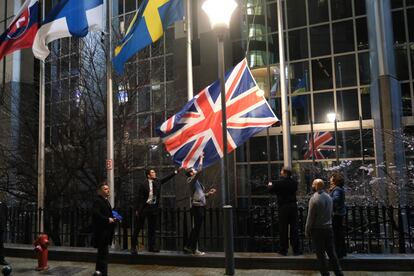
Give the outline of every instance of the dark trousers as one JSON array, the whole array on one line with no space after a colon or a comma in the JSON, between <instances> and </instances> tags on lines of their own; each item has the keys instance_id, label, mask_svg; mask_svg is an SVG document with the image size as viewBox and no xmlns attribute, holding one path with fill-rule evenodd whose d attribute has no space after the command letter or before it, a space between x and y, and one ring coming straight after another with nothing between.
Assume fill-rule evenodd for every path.
<instances>
[{"instance_id":1,"label":"dark trousers","mask_svg":"<svg viewBox=\"0 0 414 276\"><path fill-rule=\"evenodd\" d=\"M311 229L311 235L313 246L315 250L319 264L319 269L322 276L329 275L329 273L326 260L325 253L327 254L329 258L330 264L336 276L342 276L343 274L335 250L333 238L333 233L332 228L323 228L319 229Z\"/></svg>"},{"instance_id":2,"label":"dark trousers","mask_svg":"<svg viewBox=\"0 0 414 276\"><path fill-rule=\"evenodd\" d=\"M142 211L138 215L135 220L135 225L132 237L131 245L132 249L136 249L138 236L139 232L142 230L146 220L147 220L148 230L148 250L155 250L156 238L155 233L156 229L156 225L158 216L158 208L152 205L146 204Z\"/></svg>"},{"instance_id":3,"label":"dark trousers","mask_svg":"<svg viewBox=\"0 0 414 276\"><path fill-rule=\"evenodd\" d=\"M4 243L3 236L4 238L4 233L1 229L0 234L0 260L4 260Z\"/></svg>"},{"instance_id":4,"label":"dark trousers","mask_svg":"<svg viewBox=\"0 0 414 276\"><path fill-rule=\"evenodd\" d=\"M337 256L340 258L346 256L346 249L344 231L344 216L336 215L334 215L332 221L333 232L334 238L334 242Z\"/></svg>"},{"instance_id":5,"label":"dark trousers","mask_svg":"<svg viewBox=\"0 0 414 276\"><path fill-rule=\"evenodd\" d=\"M290 203L279 206L279 223L280 245L280 253L287 254L289 246L288 241L288 233L289 231L290 241L294 253L298 254L300 253L299 244L298 226L297 203ZM290 228L290 231L287 229Z\"/></svg>"},{"instance_id":6,"label":"dark trousers","mask_svg":"<svg viewBox=\"0 0 414 276\"><path fill-rule=\"evenodd\" d=\"M188 239L186 247L188 247L193 251L197 249L197 244L199 240L200 233L205 214L205 207L203 206L193 206L191 209L191 214L193 221L193 226L190 233L189 239Z\"/></svg>"},{"instance_id":7,"label":"dark trousers","mask_svg":"<svg viewBox=\"0 0 414 276\"><path fill-rule=\"evenodd\" d=\"M101 272L102 276L107 276L108 258L108 252L109 254L108 245L106 244L104 245L99 245L97 249L98 249L97 253L96 266L95 270Z\"/></svg>"}]
</instances>

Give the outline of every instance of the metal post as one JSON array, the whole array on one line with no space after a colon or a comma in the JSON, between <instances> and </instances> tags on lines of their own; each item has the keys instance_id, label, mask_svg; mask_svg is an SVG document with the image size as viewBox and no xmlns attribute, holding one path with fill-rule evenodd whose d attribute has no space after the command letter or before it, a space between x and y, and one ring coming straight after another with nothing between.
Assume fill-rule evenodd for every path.
<instances>
[{"instance_id":1,"label":"metal post","mask_svg":"<svg viewBox=\"0 0 414 276\"><path fill-rule=\"evenodd\" d=\"M285 55L284 46L285 48L283 29L283 14L281 0L277 0L278 18L278 30L279 52L280 74L281 95L282 113L282 120L283 142L284 166L290 169L292 164L291 149L290 125L288 105L287 92L286 88L285 59L284 61Z\"/></svg>"},{"instance_id":2,"label":"metal post","mask_svg":"<svg viewBox=\"0 0 414 276\"><path fill-rule=\"evenodd\" d=\"M339 155L338 138L337 121L336 115L335 117L334 123L335 139L335 148L336 160L338 166L339 164Z\"/></svg>"},{"instance_id":3,"label":"metal post","mask_svg":"<svg viewBox=\"0 0 414 276\"><path fill-rule=\"evenodd\" d=\"M2 100L5 95L6 91L6 56L4 56L3 59L3 71L2 80L3 90L3 94L0 98L0 105L2 101ZM4 11L4 32L6 31L7 27L7 8L8 10L7 0L4 0L5 4L4 5L5 10Z\"/></svg>"},{"instance_id":4,"label":"metal post","mask_svg":"<svg viewBox=\"0 0 414 276\"><path fill-rule=\"evenodd\" d=\"M186 3L187 4L186 9L187 14L186 15L186 22L187 42L187 95L189 101L193 98L193 82L192 61L192 44L191 37L192 35L191 30L192 32L191 23L191 0L187 0Z\"/></svg>"},{"instance_id":5,"label":"metal post","mask_svg":"<svg viewBox=\"0 0 414 276\"><path fill-rule=\"evenodd\" d=\"M218 30L218 68L221 92L222 121L223 157L221 160L222 190L223 203L224 223L224 233L225 255L225 275L234 275L234 259L233 236L232 205L230 205L229 194L228 166L227 127L226 104L224 61L224 30Z\"/></svg>"},{"instance_id":6,"label":"metal post","mask_svg":"<svg viewBox=\"0 0 414 276\"><path fill-rule=\"evenodd\" d=\"M107 177L107 181L109 185L111 193L110 202L112 207L114 207L115 200L114 179L114 160L113 137L113 94L112 71L112 63L111 65L112 57L112 45L111 41L112 37L112 0L107 0L107 14L108 22L107 29L108 27L107 36L107 52L108 50L106 67L107 71L107 158L106 163Z\"/></svg>"},{"instance_id":7,"label":"metal post","mask_svg":"<svg viewBox=\"0 0 414 276\"><path fill-rule=\"evenodd\" d=\"M44 175L45 171L45 61L40 60L40 70L39 93L39 125L38 158L38 211L39 233L44 232L44 209L45 179ZM45 12L45 4L43 1L42 10L42 19L44 18Z\"/></svg>"}]
</instances>

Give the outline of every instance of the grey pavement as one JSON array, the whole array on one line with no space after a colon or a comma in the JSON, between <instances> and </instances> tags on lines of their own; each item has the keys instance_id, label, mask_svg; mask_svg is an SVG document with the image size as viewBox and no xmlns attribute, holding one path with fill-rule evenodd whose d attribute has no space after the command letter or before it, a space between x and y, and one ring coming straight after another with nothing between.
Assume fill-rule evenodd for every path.
<instances>
[{"instance_id":1,"label":"grey pavement","mask_svg":"<svg viewBox=\"0 0 414 276\"><path fill-rule=\"evenodd\" d=\"M86 262L53 261L49 261L49 271L37 272L33 269L37 266L37 260L25 258L16 258L8 257L6 261L10 262L13 270L12 275L17 276L21 275L28 276L36 275L77 276L91 276L94 271L94 264ZM114 264L109 264L109 276L129 276L133 275L154 276L168 275L175 276L218 276L224 274L224 269L216 268L200 268L151 265L136 265ZM315 271L283 270L256 269L252 270L241 269L236 270L236 275L248 276L293 275L299 275L316 276L320 274ZM369 272L361 271L355 272L351 271L347 271L343 273L348 276L398 276L407 276L414 274L411 272Z\"/></svg>"}]
</instances>

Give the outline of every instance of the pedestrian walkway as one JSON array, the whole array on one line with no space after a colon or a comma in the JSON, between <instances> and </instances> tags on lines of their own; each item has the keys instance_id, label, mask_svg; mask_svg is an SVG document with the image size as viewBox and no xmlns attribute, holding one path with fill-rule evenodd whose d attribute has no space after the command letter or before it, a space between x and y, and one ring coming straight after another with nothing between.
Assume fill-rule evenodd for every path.
<instances>
[{"instance_id":1,"label":"pedestrian walkway","mask_svg":"<svg viewBox=\"0 0 414 276\"><path fill-rule=\"evenodd\" d=\"M170 266L148 265L136 265L114 264L109 264L109 276L134 276L138 275L147 276L163 276L167 275L172 276L222 276L224 273L224 268L179 267ZM11 258L6 258L11 264L13 271L12 276L37 276L44 275L67 276L91 276L94 271L94 264L85 262L49 261L49 271L39 273L34 270L37 263L35 259L21 258ZM251 270L241 269L236 269L236 275L245 276L269 276L278 275L295 276L299 275L312 276L316 276L320 274L315 271L285 270L269 270L255 269ZM384 272L346 271L344 276L407 276L412 275L412 272Z\"/></svg>"}]
</instances>

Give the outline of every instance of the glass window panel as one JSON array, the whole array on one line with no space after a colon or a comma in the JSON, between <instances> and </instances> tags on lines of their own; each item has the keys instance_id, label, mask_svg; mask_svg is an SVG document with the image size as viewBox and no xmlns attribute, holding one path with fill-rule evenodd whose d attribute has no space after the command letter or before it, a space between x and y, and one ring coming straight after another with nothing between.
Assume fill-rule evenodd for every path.
<instances>
[{"instance_id":1,"label":"glass window panel","mask_svg":"<svg viewBox=\"0 0 414 276\"><path fill-rule=\"evenodd\" d=\"M278 34L276 33L269 35L269 40L268 38L269 46L268 44L269 50L269 64L272 64L279 63L279 49L278 38Z\"/></svg>"},{"instance_id":2,"label":"glass window panel","mask_svg":"<svg viewBox=\"0 0 414 276\"><path fill-rule=\"evenodd\" d=\"M407 25L408 23L408 30L409 38L409 42L414 42L414 20L408 20ZM414 8L410 8L412 9L407 9L407 18L410 19L414 18Z\"/></svg>"},{"instance_id":3,"label":"glass window panel","mask_svg":"<svg viewBox=\"0 0 414 276\"><path fill-rule=\"evenodd\" d=\"M357 0L355 2L354 0L355 10L355 14L358 15L363 15L367 12L366 11L365 1Z\"/></svg>"},{"instance_id":4,"label":"glass window panel","mask_svg":"<svg viewBox=\"0 0 414 276\"><path fill-rule=\"evenodd\" d=\"M60 59L61 77L65 78L63 77L68 77L69 75L69 58L67 55L66 57L63 57Z\"/></svg>"},{"instance_id":5,"label":"glass window panel","mask_svg":"<svg viewBox=\"0 0 414 276\"><path fill-rule=\"evenodd\" d=\"M311 49L312 58L313 57L324 55L329 55L331 52L330 42L330 38L329 25L324 25L320 26L314 27L310 29Z\"/></svg>"},{"instance_id":6,"label":"glass window panel","mask_svg":"<svg viewBox=\"0 0 414 276\"><path fill-rule=\"evenodd\" d=\"M312 72L313 90L318 90L329 89L333 87L332 76L332 71L331 60L330 58L326 58L324 59L320 59L312 60Z\"/></svg>"},{"instance_id":7,"label":"glass window panel","mask_svg":"<svg viewBox=\"0 0 414 276\"><path fill-rule=\"evenodd\" d=\"M267 140L265 136L261 136L263 137L254 137L250 139L250 161L254 162L255 161L267 161Z\"/></svg>"},{"instance_id":8,"label":"glass window panel","mask_svg":"<svg viewBox=\"0 0 414 276\"><path fill-rule=\"evenodd\" d=\"M395 48L395 61L397 77L400 80L409 80L408 61L406 45L407 44L402 44L404 45L397 45Z\"/></svg>"},{"instance_id":9,"label":"glass window panel","mask_svg":"<svg viewBox=\"0 0 414 276\"><path fill-rule=\"evenodd\" d=\"M175 83L167 83L166 99L167 109L170 110L174 110L178 111L177 108L181 108L187 101L187 90L179 90L175 89L174 84Z\"/></svg>"},{"instance_id":10,"label":"glass window panel","mask_svg":"<svg viewBox=\"0 0 414 276\"><path fill-rule=\"evenodd\" d=\"M150 62L147 60L146 60L138 63L137 69L138 79L138 85L141 86L146 85L150 83L150 73L149 75L150 69L149 71Z\"/></svg>"},{"instance_id":11,"label":"glass window panel","mask_svg":"<svg viewBox=\"0 0 414 276\"><path fill-rule=\"evenodd\" d=\"M174 57L173 55L169 55L167 56L166 57L166 81L170 81L174 80Z\"/></svg>"},{"instance_id":12,"label":"glass window panel","mask_svg":"<svg viewBox=\"0 0 414 276\"><path fill-rule=\"evenodd\" d=\"M308 143L308 134L293 134L295 135L291 135L292 158L292 160L302 160L307 156L307 152L309 148Z\"/></svg>"},{"instance_id":13,"label":"glass window panel","mask_svg":"<svg viewBox=\"0 0 414 276\"><path fill-rule=\"evenodd\" d=\"M414 79L414 44L411 44L409 45L410 49L411 64L412 72L413 76L412 76Z\"/></svg>"},{"instance_id":14,"label":"glass window panel","mask_svg":"<svg viewBox=\"0 0 414 276\"><path fill-rule=\"evenodd\" d=\"M401 86L401 90L402 106L403 116L412 116L411 96L410 89L410 83L402 83Z\"/></svg>"},{"instance_id":15,"label":"glass window panel","mask_svg":"<svg viewBox=\"0 0 414 276\"><path fill-rule=\"evenodd\" d=\"M309 18L310 24L313 24L327 21L329 20L328 5L328 1L314 0L308 0L309 14Z\"/></svg>"},{"instance_id":16,"label":"glass window panel","mask_svg":"<svg viewBox=\"0 0 414 276\"><path fill-rule=\"evenodd\" d=\"M293 96L293 94L291 98L292 104L291 103L292 113L292 125L307 124L310 122L309 117L311 113L310 107L311 109L310 95L305 95Z\"/></svg>"},{"instance_id":17,"label":"glass window panel","mask_svg":"<svg viewBox=\"0 0 414 276\"><path fill-rule=\"evenodd\" d=\"M125 13L132 12L130 11L135 11L136 9L136 0L124 0L125 2ZM118 0L121 1L123 0Z\"/></svg>"},{"instance_id":18,"label":"glass window panel","mask_svg":"<svg viewBox=\"0 0 414 276\"><path fill-rule=\"evenodd\" d=\"M356 72L355 55L353 54L351 55L350 55L335 57L336 80L336 84L337 88L340 88L350 86L355 86L357 83L356 76Z\"/></svg>"},{"instance_id":19,"label":"glass window panel","mask_svg":"<svg viewBox=\"0 0 414 276\"><path fill-rule=\"evenodd\" d=\"M267 188L267 184L269 180L268 175L268 165L266 164L251 164L251 174L250 181L251 195L268 195Z\"/></svg>"},{"instance_id":20,"label":"glass window panel","mask_svg":"<svg viewBox=\"0 0 414 276\"><path fill-rule=\"evenodd\" d=\"M275 98L270 98L268 101L269 104L275 114L279 120L282 118L281 113L281 98L279 97ZM277 122L276 124L278 124Z\"/></svg>"},{"instance_id":21,"label":"glass window panel","mask_svg":"<svg viewBox=\"0 0 414 276\"><path fill-rule=\"evenodd\" d=\"M292 93L294 93L309 91L309 66L307 61L305 62L291 63L289 67L290 86L291 92Z\"/></svg>"},{"instance_id":22,"label":"glass window panel","mask_svg":"<svg viewBox=\"0 0 414 276\"><path fill-rule=\"evenodd\" d=\"M118 6L119 14L123 14L124 12L124 8L123 10L124 6L124 2L125 1L121 0L116 1L118 2ZM116 2L115 0L114 2Z\"/></svg>"},{"instance_id":23,"label":"glass window panel","mask_svg":"<svg viewBox=\"0 0 414 276\"><path fill-rule=\"evenodd\" d=\"M162 38L157 41L151 44L150 48L151 50L151 57L156 57L164 54L164 39Z\"/></svg>"},{"instance_id":24,"label":"glass window panel","mask_svg":"<svg viewBox=\"0 0 414 276\"><path fill-rule=\"evenodd\" d=\"M328 113L335 112L334 105L334 100L333 93L331 92L328 92L324 93L318 93L314 94L314 102L317 103L317 108L314 109L315 121L315 123L326 123L328 122L327 115Z\"/></svg>"},{"instance_id":25,"label":"glass window panel","mask_svg":"<svg viewBox=\"0 0 414 276\"><path fill-rule=\"evenodd\" d=\"M308 46L307 33L307 29L302 29L298 30L288 32L289 40L289 56L290 60L301 59L303 59L308 57Z\"/></svg>"},{"instance_id":26,"label":"glass window panel","mask_svg":"<svg viewBox=\"0 0 414 276\"><path fill-rule=\"evenodd\" d=\"M151 101L150 96L150 88L148 87L143 87L138 90L138 112L142 112L149 111L150 109L150 105Z\"/></svg>"},{"instance_id":27,"label":"glass window panel","mask_svg":"<svg viewBox=\"0 0 414 276\"><path fill-rule=\"evenodd\" d=\"M277 31L278 27L277 10L277 3L271 3L267 5L268 27L269 27L271 32L273 32Z\"/></svg>"},{"instance_id":28,"label":"glass window panel","mask_svg":"<svg viewBox=\"0 0 414 276\"><path fill-rule=\"evenodd\" d=\"M338 91L337 94L337 100L338 120L341 121L359 120L358 97L357 90L347 90L345 91Z\"/></svg>"},{"instance_id":29,"label":"glass window panel","mask_svg":"<svg viewBox=\"0 0 414 276\"><path fill-rule=\"evenodd\" d=\"M344 18L351 17L352 15L352 0L331 0L332 19L334 20Z\"/></svg>"},{"instance_id":30,"label":"glass window panel","mask_svg":"<svg viewBox=\"0 0 414 276\"><path fill-rule=\"evenodd\" d=\"M164 37L165 35L165 48L166 54L169 53L173 53L174 47L174 43L175 39L174 34L174 28L168 28L165 32Z\"/></svg>"},{"instance_id":31,"label":"glass window panel","mask_svg":"<svg viewBox=\"0 0 414 276\"><path fill-rule=\"evenodd\" d=\"M334 51L336 53L346 52L350 51L354 51L354 41L353 22L354 21L350 20L349 21L334 23L332 27L333 31L333 35Z\"/></svg>"},{"instance_id":32,"label":"glass window panel","mask_svg":"<svg viewBox=\"0 0 414 276\"><path fill-rule=\"evenodd\" d=\"M313 159L318 160L329 158L335 158L336 156L335 149L336 151L335 144L335 135L334 131L327 131L323 132L313 132L313 142L312 137L310 133L306 136L305 144L303 150L303 155L302 159L308 160L312 160L312 150L308 149L314 147L315 149L313 152ZM332 122L332 129L334 128L334 124Z\"/></svg>"},{"instance_id":33,"label":"glass window panel","mask_svg":"<svg viewBox=\"0 0 414 276\"><path fill-rule=\"evenodd\" d=\"M394 0L390 1L391 3L391 7L392 9L399 8L403 6L403 0Z\"/></svg>"},{"instance_id":34,"label":"glass window panel","mask_svg":"<svg viewBox=\"0 0 414 276\"><path fill-rule=\"evenodd\" d=\"M236 152L236 162L247 162L248 160L248 158L247 153L248 155L247 149L249 142L247 142L237 147Z\"/></svg>"},{"instance_id":35,"label":"glass window panel","mask_svg":"<svg viewBox=\"0 0 414 276\"><path fill-rule=\"evenodd\" d=\"M366 18L359 18L361 19L356 19L356 23L357 41L357 46L358 50L368 49L368 37L367 22Z\"/></svg>"},{"instance_id":36,"label":"glass window panel","mask_svg":"<svg viewBox=\"0 0 414 276\"><path fill-rule=\"evenodd\" d=\"M237 181L237 196L246 196L250 195L249 184L249 176L248 165L237 165L236 169L237 171L236 175Z\"/></svg>"},{"instance_id":37,"label":"glass window panel","mask_svg":"<svg viewBox=\"0 0 414 276\"><path fill-rule=\"evenodd\" d=\"M349 131L338 131L338 143L339 157L342 158L350 158L361 157L361 138L360 131L358 130L353 130Z\"/></svg>"},{"instance_id":38,"label":"glass window panel","mask_svg":"<svg viewBox=\"0 0 414 276\"><path fill-rule=\"evenodd\" d=\"M358 55L359 59L359 70L360 84L362 85L371 83L370 82L370 68L369 53L362 53Z\"/></svg>"},{"instance_id":39,"label":"glass window panel","mask_svg":"<svg viewBox=\"0 0 414 276\"><path fill-rule=\"evenodd\" d=\"M414 0L406 0L406 4L407 6L411 6L414 5Z\"/></svg>"},{"instance_id":40,"label":"glass window panel","mask_svg":"<svg viewBox=\"0 0 414 276\"><path fill-rule=\"evenodd\" d=\"M369 129L364 129L363 131L362 129L363 137L362 142L363 140L364 156L367 157L373 157L375 156L374 145L373 134L373 130Z\"/></svg>"},{"instance_id":41,"label":"glass window panel","mask_svg":"<svg viewBox=\"0 0 414 276\"><path fill-rule=\"evenodd\" d=\"M151 137L151 114L144 114L146 115L139 116L138 119L138 129L139 131L138 136L140 139L145 138Z\"/></svg>"},{"instance_id":42,"label":"glass window panel","mask_svg":"<svg viewBox=\"0 0 414 276\"><path fill-rule=\"evenodd\" d=\"M363 87L365 88L361 88L361 98L362 114L362 118L365 119L370 119L372 118L371 111L370 92L370 91L369 87Z\"/></svg>"},{"instance_id":43,"label":"glass window panel","mask_svg":"<svg viewBox=\"0 0 414 276\"><path fill-rule=\"evenodd\" d=\"M153 59L151 63L151 84L162 82L164 81L164 59L162 56L161 58Z\"/></svg>"},{"instance_id":44,"label":"glass window panel","mask_svg":"<svg viewBox=\"0 0 414 276\"><path fill-rule=\"evenodd\" d=\"M306 13L305 9L306 5L305 0L290 0L288 1L287 2L287 11L288 27L291 28L302 26L306 26Z\"/></svg>"},{"instance_id":45,"label":"glass window panel","mask_svg":"<svg viewBox=\"0 0 414 276\"><path fill-rule=\"evenodd\" d=\"M157 85L152 85L151 89L152 99L152 106L153 104L152 110L155 111L161 111L165 110L165 94L164 87L163 85L155 84Z\"/></svg>"},{"instance_id":46,"label":"glass window panel","mask_svg":"<svg viewBox=\"0 0 414 276\"><path fill-rule=\"evenodd\" d=\"M153 126L152 136L155 137L159 136L157 132L157 128L159 128L165 120L164 113L165 112L156 112L158 113L154 113ZM162 147L157 147L157 149L160 149Z\"/></svg>"},{"instance_id":47,"label":"glass window panel","mask_svg":"<svg viewBox=\"0 0 414 276\"><path fill-rule=\"evenodd\" d=\"M137 119L138 118L135 117L127 119L126 124L125 131L127 134L128 139L134 139L138 138L137 135ZM136 164L135 165L136 167Z\"/></svg>"},{"instance_id":48,"label":"glass window panel","mask_svg":"<svg viewBox=\"0 0 414 276\"><path fill-rule=\"evenodd\" d=\"M269 137L270 141L270 152L271 160L273 161L277 160L278 161L283 160L283 137L280 135L276 136L271 136Z\"/></svg>"},{"instance_id":49,"label":"glass window panel","mask_svg":"<svg viewBox=\"0 0 414 276\"><path fill-rule=\"evenodd\" d=\"M404 15L403 11L396 11L392 12L393 29L394 39L394 43L396 43L397 44L406 42L405 31L404 19Z\"/></svg>"}]
</instances>

